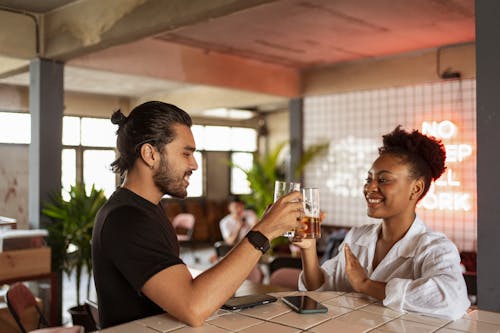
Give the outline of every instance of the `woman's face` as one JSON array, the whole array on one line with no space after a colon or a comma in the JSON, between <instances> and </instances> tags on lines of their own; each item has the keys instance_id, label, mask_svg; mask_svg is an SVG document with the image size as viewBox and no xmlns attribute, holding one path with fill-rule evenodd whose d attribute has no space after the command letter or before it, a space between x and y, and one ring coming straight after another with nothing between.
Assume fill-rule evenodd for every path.
<instances>
[{"instance_id":1,"label":"woman's face","mask_svg":"<svg viewBox=\"0 0 500 333\"><path fill-rule=\"evenodd\" d=\"M406 217L408 213L414 212L416 201L410 199L415 188L415 181L410 178L410 174L409 165L403 161L400 157L392 154L383 154L377 158L368 172L368 176L364 188L364 193L367 204L367 215L374 218L378 218L389 219L395 217Z\"/></svg>"}]
</instances>

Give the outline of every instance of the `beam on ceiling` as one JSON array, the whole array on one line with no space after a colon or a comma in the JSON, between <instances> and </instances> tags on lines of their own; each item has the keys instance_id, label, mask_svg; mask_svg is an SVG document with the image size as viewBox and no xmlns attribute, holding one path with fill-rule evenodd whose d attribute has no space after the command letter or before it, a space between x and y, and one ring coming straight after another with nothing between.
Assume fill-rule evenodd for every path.
<instances>
[{"instance_id":1,"label":"beam on ceiling","mask_svg":"<svg viewBox=\"0 0 500 333\"><path fill-rule=\"evenodd\" d=\"M36 16L31 16L20 13L11 12L0 8L0 56L28 60L36 57L37 45L37 25Z\"/></svg>"},{"instance_id":2,"label":"beam on ceiling","mask_svg":"<svg viewBox=\"0 0 500 333\"><path fill-rule=\"evenodd\" d=\"M0 78L8 77L9 76L24 72L26 72L29 66L29 60L26 60L18 58L5 57L0 55Z\"/></svg>"},{"instance_id":3,"label":"beam on ceiling","mask_svg":"<svg viewBox=\"0 0 500 333\"><path fill-rule=\"evenodd\" d=\"M208 52L202 49L177 44L156 39L146 39L136 42L113 47L69 61L68 66L82 67L111 72L136 75L192 84L208 85L255 92L279 96L292 97L300 95L300 74L298 70L288 67L251 60L238 56L214 52Z\"/></svg>"},{"instance_id":4,"label":"beam on ceiling","mask_svg":"<svg viewBox=\"0 0 500 333\"><path fill-rule=\"evenodd\" d=\"M233 90L225 89L209 86L193 85L188 88L165 91L165 93L149 96L145 96L134 100L131 104L136 105L151 100L159 100L174 104L189 112L192 115L203 116L198 112L208 109L227 107L232 108L239 108L243 109L259 105L267 105L282 106L286 108L289 98L285 98L262 94L238 90Z\"/></svg>"},{"instance_id":5,"label":"beam on ceiling","mask_svg":"<svg viewBox=\"0 0 500 333\"><path fill-rule=\"evenodd\" d=\"M43 55L47 58L65 61L73 57L120 44L137 40L175 29L183 26L208 20L270 2L276 0L186 0L106 0L82 0L57 9L44 15L44 44Z\"/></svg>"}]
</instances>

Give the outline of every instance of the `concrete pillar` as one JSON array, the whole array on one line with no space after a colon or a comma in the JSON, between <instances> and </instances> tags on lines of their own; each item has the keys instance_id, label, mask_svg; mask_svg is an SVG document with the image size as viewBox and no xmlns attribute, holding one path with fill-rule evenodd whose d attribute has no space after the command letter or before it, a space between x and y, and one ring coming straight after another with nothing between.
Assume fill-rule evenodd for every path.
<instances>
[{"instance_id":1,"label":"concrete pillar","mask_svg":"<svg viewBox=\"0 0 500 333\"><path fill-rule=\"evenodd\" d=\"M48 201L50 194L61 190L61 161L62 139L62 120L64 104L63 99L63 64L57 62L41 59L33 59L30 64L30 80L29 105L31 116L31 142L29 152L29 223L32 228L39 228L43 226L41 211L44 202Z\"/></svg>"},{"instance_id":2,"label":"concrete pillar","mask_svg":"<svg viewBox=\"0 0 500 333\"><path fill-rule=\"evenodd\" d=\"M498 41L498 31L500 31L500 1L476 1L476 30L477 102L477 158L478 246L478 259L477 263L478 275L478 305L480 309L500 312L500 267L497 260L500 255L500 206L498 202L498 190L500 186L500 156L497 145L500 140L500 96L499 92L500 69L500 45Z\"/></svg>"},{"instance_id":3,"label":"concrete pillar","mask_svg":"<svg viewBox=\"0 0 500 333\"><path fill-rule=\"evenodd\" d=\"M47 219L42 217L41 212L44 202L48 201L51 194L61 191L61 161L62 139L62 121L64 105L63 64L57 62L41 59L33 59L30 64L30 76L29 107L31 115L31 141L29 149L29 222L31 228L45 228ZM62 324L62 274L59 270L56 274L55 304L56 314L52 316L55 320L54 324Z\"/></svg>"}]
</instances>

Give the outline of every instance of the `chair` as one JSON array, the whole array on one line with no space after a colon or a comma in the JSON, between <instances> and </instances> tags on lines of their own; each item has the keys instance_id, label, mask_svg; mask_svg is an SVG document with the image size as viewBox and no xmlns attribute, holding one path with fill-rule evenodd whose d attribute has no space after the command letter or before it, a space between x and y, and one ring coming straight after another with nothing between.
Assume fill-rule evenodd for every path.
<instances>
[{"instance_id":1,"label":"chair","mask_svg":"<svg viewBox=\"0 0 500 333\"><path fill-rule=\"evenodd\" d=\"M276 257L269 265L269 272L271 275L276 271L281 268L295 268L301 270L302 268L302 263L301 258L291 257Z\"/></svg>"},{"instance_id":2,"label":"chair","mask_svg":"<svg viewBox=\"0 0 500 333\"><path fill-rule=\"evenodd\" d=\"M465 269L465 272L463 272L463 276L466 284L468 295L472 305L477 305L477 273L476 269L477 261L477 253L474 251L462 251L460 253L461 263Z\"/></svg>"},{"instance_id":3,"label":"chair","mask_svg":"<svg viewBox=\"0 0 500 333\"><path fill-rule=\"evenodd\" d=\"M190 254L189 255L195 263L198 263L200 259L194 255L192 247L196 246L192 241L193 234L195 222L195 215L188 213L182 213L175 216L172 221L172 224L176 232L177 239L181 247L181 251L186 250L186 254Z\"/></svg>"},{"instance_id":4,"label":"chair","mask_svg":"<svg viewBox=\"0 0 500 333\"><path fill-rule=\"evenodd\" d=\"M218 241L214 243L214 247L216 252L217 258L219 259L223 257L232 249L232 245L230 245L226 243L223 241Z\"/></svg>"},{"instance_id":5,"label":"chair","mask_svg":"<svg viewBox=\"0 0 500 333\"><path fill-rule=\"evenodd\" d=\"M469 300L470 300L472 305L476 305L477 303L477 273L475 272L464 272L463 275L465 282L468 294Z\"/></svg>"},{"instance_id":6,"label":"chair","mask_svg":"<svg viewBox=\"0 0 500 333\"><path fill-rule=\"evenodd\" d=\"M290 288L294 290L298 290L298 278L300 273L302 269L302 263L301 258L291 257L276 257L269 265L269 272L270 276L269 283L272 285L276 285L285 287Z\"/></svg>"},{"instance_id":7,"label":"chair","mask_svg":"<svg viewBox=\"0 0 500 333\"><path fill-rule=\"evenodd\" d=\"M298 290L298 279L302 269L285 267L275 270L271 275L269 281L270 285L283 286L294 290Z\"/></svg>"},{"instance_id":8,"label":"chair","mask_svg":"<svg viewBox=\"0 0 500 333\"><path fill-rule=\"evenodd\" d=\"M324 253L320 260L320 264L321 264L330 259L334 257L338 254L340 245L341 245L344 240L346 233L347 235L348 229L345 228L334 231L328 236L327 243Z\"/></svg>"},{"instance_id":9,"label":"chair","mask_svg":"<svg viewBox=\"0 0 500 333\"><path fill-rule=\"evenodd\" d=\"M23 283L18 282L10 286L10 287L6 294L6 302L9 310L20 329L22 333L26 333L28 332L22 323L21 318L25 310L34 307L39 316L38 325L38 329L29 331L31 333L83 333L85 329L81 326L63 327L50 327L40 308L38 306L35 298L32 293ZM40 329L43 325L47 328Z\"/></svg>"},{"instance_id":10,"label":"chair","mask_svg":"<svg viewBox=\"0 0 500 333\"><path fill-rule=\"evenodd\" d=\"M233 247L234 246L228 244L223 241L218 241L214 243L214 247L216 252L217 258L219 260L227 254ZM249 274L246 279L252 281L252 282L261 283L264 277L264 275L262 271L259 267L260 266L256 265Z\"/></svg>"},{"instance_id":11,"label":"chair","mask_svg":"<svg viewBox=\"0 0 500 333\"><path fill-rule=\"evenodd\" d=\"M176 232L177 237L178 241L182 243L191 241L193 233L195 221L195 218L193 214L186 213L182 213L175 216L172 221L172 224Z\"/></svg>"},{"instance_id":12,"label":"chair","mask_svg":"<svg viewBox=\"0 0 500 333\"><path fill-rule=\"evenodd\" d=\"M261 283L263 279L264 275L258 265L256 265L249 274L246 279L247 280L257 283Z\"/></svg>"},{"instance_id":13,"label":"chair","mask_svg":"<svg viewBox=\"0 0 500 333\"><path fill-rule=\"evenodd\" d=\"M100 329L101 328L100 323L98 308L98 304L92 300L86 299L85 303L85 307L88 313L92 319L95 327L96 329Z\"/></svg>"}]
</instances>

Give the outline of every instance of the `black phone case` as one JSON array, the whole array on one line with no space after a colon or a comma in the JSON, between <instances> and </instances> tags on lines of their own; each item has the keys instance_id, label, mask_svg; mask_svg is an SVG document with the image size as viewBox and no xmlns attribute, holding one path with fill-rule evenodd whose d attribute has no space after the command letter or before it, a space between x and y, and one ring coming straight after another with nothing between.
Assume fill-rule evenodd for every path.
<instances>
[{"instance_id":1,"label":"black phone case","mask_svg":"<svg viewBox=\"0 0 500 333\"><path fill-rule=\"evenodd\" d=\"M222 308L228 310L234 310L247 308L259 305L267 304L273 302L277 301L277 298L269 295L263 294L259 294L255 295L250 295L235 297L231 298L223 304Z\"/></svg>"},{"instance_id":2,"label":"black phone case","mask_svg":"<svg viewBox=\"0 0 500 333\"><path fill-rule=\"evenodd\" d=\"M310 301L314 303L315 304L315 308L310 309L304 308L302 308L298 306L291 301L287 299L287 296L286 296L282 298L283 302L295 311L302 314L324 313L328 312L328 308L323 305L319 302L309 297ZM293 297L297 297L295 296L290 296ZM303 297L307 297L309 296L305 296Z\"/></svg>"}]
</instances>

